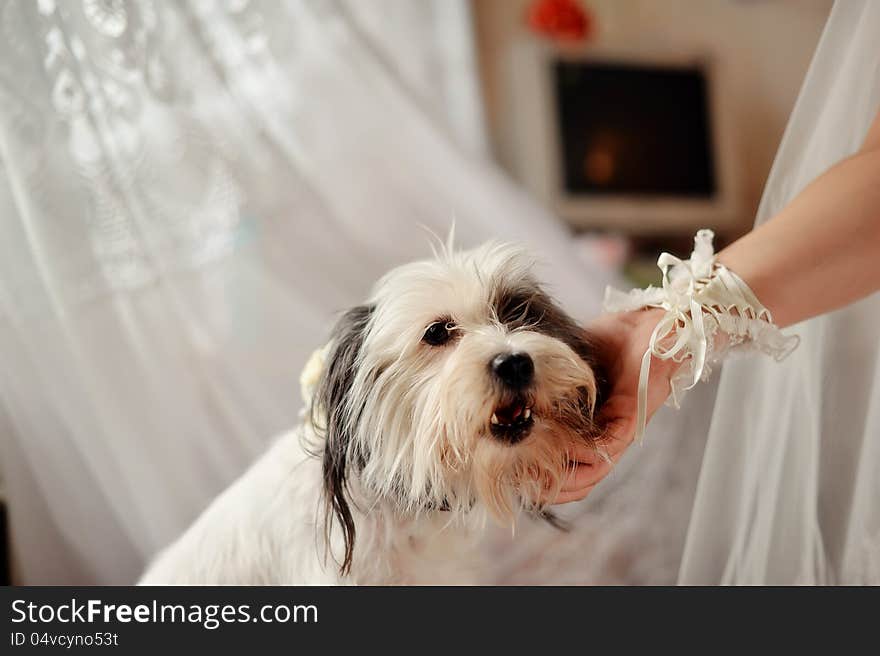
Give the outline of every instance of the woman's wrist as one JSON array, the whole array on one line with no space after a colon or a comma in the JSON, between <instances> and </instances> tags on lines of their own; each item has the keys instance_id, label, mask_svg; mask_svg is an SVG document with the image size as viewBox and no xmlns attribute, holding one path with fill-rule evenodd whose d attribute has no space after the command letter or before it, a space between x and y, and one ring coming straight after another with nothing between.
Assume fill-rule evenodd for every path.
<instances>
[{"instance_id":1,"label":"woman's wrist","mask_svg":"<svg viewBox=\"0 0 880 656\"><path fill-rule=\"evenodd\" d=\"M778 360L783 358L797 345L797 338L784 336L773 323L769 312L741 278L716 259L712 243L714 235L711 230L700 230L695 236L694 249L689 259L683 260L668 253L661 254L657 261L662 273L662 286L622 293L612 289L606 291L605 308L610 311L643 310L639 340L644 349L639 367L637 428L636 437L642 437L649 414L658 397L657 374L661 375L672 395L672 404L677 407L685 392L706 379L730 349L743 347L762 352Z\"/></svg>"}]
</instances>

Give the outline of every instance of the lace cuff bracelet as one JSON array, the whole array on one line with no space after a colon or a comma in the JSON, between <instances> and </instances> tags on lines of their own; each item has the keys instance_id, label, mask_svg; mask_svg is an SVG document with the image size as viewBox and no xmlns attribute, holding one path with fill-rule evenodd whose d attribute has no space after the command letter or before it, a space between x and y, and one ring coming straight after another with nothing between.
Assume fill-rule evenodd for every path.
<instances>
[{"instance_id":1,"label":"lace cuff bracelet","mask_svg":"<svg viewBox=\"0 0 880 656\"><path fill-rule=\"evenodd\" d=\"M714 232L705 229L696 232L694 250L689 260L682 260L667 253L660 254L658 265L662 272L662 288L634 289L628 293L607 287L603 308L608 312L628 311L653 307L665 309L665 313L654 330L642 360L639 379L636 439L642 439L646 424L648 382L652 357L682 363L671 380L671 399L666 403L678 408L684 393L702 380L707 380L713 367L731 350L756 350L781 361L797 347L799 337L783 335L772 321L771 314L760 302L748 286L734 273L716 261L713 246Z\"/></svg>"}]
</instances>

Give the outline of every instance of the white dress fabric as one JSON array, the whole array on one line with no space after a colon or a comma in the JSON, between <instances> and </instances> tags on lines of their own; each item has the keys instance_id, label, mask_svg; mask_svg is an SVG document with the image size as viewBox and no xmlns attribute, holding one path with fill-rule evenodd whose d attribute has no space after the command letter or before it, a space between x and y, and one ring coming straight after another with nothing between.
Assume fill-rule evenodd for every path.
<instances>
[{"instance_id":1,"label":"white dress fabric","mask_svg":"<svg viewBox=\"0 0 880 656\"><path fill-rule=\"evenodd\" d=\"M788 330L800 336L800 347L782 364L767 358L734 359L724 364L679 577L682 584L880 584L880 294L875 294L849 307L802 323ZM858 149L880 105L880 2L844 0L834 6L784 136L758 212L757 224L769 219L813 179Z\"/></svg>"}]
</instances>

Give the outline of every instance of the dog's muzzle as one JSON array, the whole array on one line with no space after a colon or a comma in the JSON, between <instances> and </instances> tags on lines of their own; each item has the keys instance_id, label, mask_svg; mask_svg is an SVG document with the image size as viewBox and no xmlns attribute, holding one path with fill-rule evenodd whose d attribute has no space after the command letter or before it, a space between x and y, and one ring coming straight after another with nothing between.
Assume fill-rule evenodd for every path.
<instances>
[{"instance_id":1,"label":"dog's muzzle","mask_svg":"<svg viewBox=\"0 0 880 656\"><path fill-rule=\"evenodd\" d=\"M491 373L501 386L503 391L502 397L503 401L495 407L490 422L490 432L497 439L510 444L515 444L528 437L534 424L530 402L526 393L534 378L534 363L527 353L502 353L494 357L490 363Z\"/></svg>"}]
</instances>

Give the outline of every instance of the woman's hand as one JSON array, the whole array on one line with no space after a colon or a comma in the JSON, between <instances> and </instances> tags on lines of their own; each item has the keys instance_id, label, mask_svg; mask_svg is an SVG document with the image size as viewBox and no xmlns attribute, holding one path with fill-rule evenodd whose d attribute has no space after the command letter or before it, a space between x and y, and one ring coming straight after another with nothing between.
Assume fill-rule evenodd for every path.
<instances>
[{"instance_id":1,"label":"woman's hand","mask_svg":"<svg viewBox=\"0 0 880 656\"><path fill-rule=\"evenodd\" d=\"M832 167L798 194L781 212L722 251L717 259L743 279L772 314L776 324L782 328L848 304L880 290L880 266L876 266L880 240L880 113L878 113L859 152ZM634 438L637 411L637 392L641 361L652 332L662 315L659 309L604 315L588 328L602 341L601 354L613 387L597 418L609 427L597 446L608 456L607 461L588 447L578 448L573 454L577 464L554 502L561 503L582 499L608 473ZM653 358L646 405L649 419L670 393L669 381L678 364Z\"/></svg>"},{"instance_id":2,"label":"woman's hand","mask_svg":"<svg viewBox=\"0 0 880 656\"><path fill-rule=\"evenodd\" d=\"M652 333L663 314L663 310L651 309L602 315L588 327L589 333L598 343L601 350L599 356L604 366L611 385L609 395L598 414L597 421L607 428L595 447L578 446L572 454L576 461L575 467L553 503L565 503L583 499L610 471L634 439L637 413L637 396L641 363ZM647 400L647 415L649 420L670 394L670 380L679 364L654 358L651 364Z\"/></svg>"}]
</instances>

